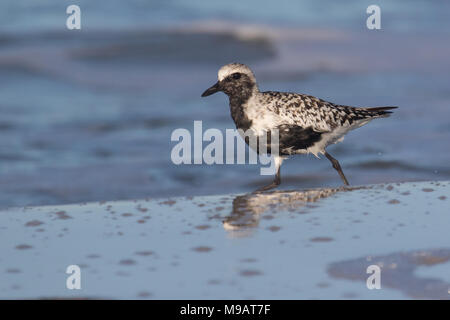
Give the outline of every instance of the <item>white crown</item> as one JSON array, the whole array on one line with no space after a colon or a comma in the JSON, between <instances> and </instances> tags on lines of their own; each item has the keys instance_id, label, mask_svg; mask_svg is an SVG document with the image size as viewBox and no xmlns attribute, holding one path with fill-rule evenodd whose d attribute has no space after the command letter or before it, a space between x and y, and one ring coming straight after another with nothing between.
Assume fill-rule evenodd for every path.
<instances>
[{"instance_id":1,"label":"white crown","mask_svg":"<svg viewBox=\"0 0 450 320\"><path fill-rule=\"evenodd\" d=\"M237 63L233 63L222 66L219 70L218 73L218 80L221 81L230 75L237 72L242 73L248 75L251 79L255 80L254 74L253 73L250 68L243 64Z\"/></svg>"}]
</instances>

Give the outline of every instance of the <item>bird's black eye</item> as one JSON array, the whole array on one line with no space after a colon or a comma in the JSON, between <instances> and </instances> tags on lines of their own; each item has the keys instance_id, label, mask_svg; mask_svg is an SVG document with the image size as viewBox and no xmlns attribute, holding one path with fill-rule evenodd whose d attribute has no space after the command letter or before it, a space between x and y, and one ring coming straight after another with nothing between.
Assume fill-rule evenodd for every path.
<instances>
[{"instance_id":1,"label":"bird's black eye","mask_svg":"<svg viewBox=\"0 0 450 320\"><path fill-rule=\"evenodd\" d=\"M241 74L239 73L234 73L233 75L232 73L232 78L236 80L240 79L241 78Z\"/></svg>"}]
</instances>

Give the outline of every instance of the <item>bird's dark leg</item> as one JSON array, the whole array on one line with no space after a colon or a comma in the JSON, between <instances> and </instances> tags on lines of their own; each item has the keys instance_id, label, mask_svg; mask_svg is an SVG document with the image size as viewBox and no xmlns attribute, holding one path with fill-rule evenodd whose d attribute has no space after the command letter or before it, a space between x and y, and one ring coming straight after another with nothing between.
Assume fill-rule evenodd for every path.
<instances>
[{"instance_id":1,"label":"bird's dark leg","mask_svg":"<svg viewBox=\"0 0 450 320\"><path fill-rule=\"evenodd\" d=\"M256 192L265 191L272 189L278 186L281 182L280 171L280 167L278 167L277 174L276 172L275 178L271 184L267 185L256 190Z\"/></svg>"},{"instance_id":2,"label":"bird's dark leg","mask_svg":"<svg viewBox=\"0 0 450 320\"><path fill-rule=\"evenodd\" d=\"M327 152L325 150L325 156L329 159L332 164L333 168L338 171L339 174L344 183L344 184L348 186L349 184L344 174L338 161L334 158Z\"/></svg>"},{"instance_id":3,"label":"bird's dark leg","mask_svg":"<svg viewBox=\"0 0 450 320\"><path fill-rule=\"evenodd\" d=\"M260 189L255 190L255 192L266 191L274 188L280 185L281 183L281 178L280 171L282 159L280 160L276 160L277 171L274 179L272 183L263 187L259 188Z\"/></svg>"}]
</instances>

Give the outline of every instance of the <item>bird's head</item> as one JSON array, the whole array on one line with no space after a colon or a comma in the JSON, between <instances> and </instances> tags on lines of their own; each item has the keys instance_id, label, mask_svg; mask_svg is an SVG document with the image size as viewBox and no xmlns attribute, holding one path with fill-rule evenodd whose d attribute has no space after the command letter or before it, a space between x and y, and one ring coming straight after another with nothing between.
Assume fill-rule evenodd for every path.
<instances>
[{"instance_id":1,"label":"bird's head","mask_svg":"<svg viewBox=\"0 0 450 320\"><path fill-rule=\"evenodd\" d=\"M222 66L218 72L218 81L212 86L205 91L201 96L204 97L211 95L219 91L223 92L229 96L249 97L257 87L255 77L253 73L250 68L243 64L236 63L233 63Z\"/></svg>"}]
</instances>

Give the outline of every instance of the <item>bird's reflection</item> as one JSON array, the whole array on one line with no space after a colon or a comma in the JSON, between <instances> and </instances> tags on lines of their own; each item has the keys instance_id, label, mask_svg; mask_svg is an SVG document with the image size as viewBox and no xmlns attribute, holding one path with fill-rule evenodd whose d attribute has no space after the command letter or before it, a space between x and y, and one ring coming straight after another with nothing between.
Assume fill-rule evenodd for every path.
<instances>
[{"instance_id":1,"label":"bird's reflection","mask_svg":"<svg viewBox=\"0 0 450 320\"><path fill-rule=\"evenodd\" d=\"M270 210L275 211L298 211L299 208L306 207L310 203L318 201L320 199L328 197L338 192L351 190L354 188L342 187L340 188L330 188L312 189L300 191L283 191L261 192L256 192L235 197L233 203L231 214L224 219L223 224L224 229L228 231L232 237L244 237L252 234L259 224L260 218L263 213Z\"/></svg>"}]
</instances>

